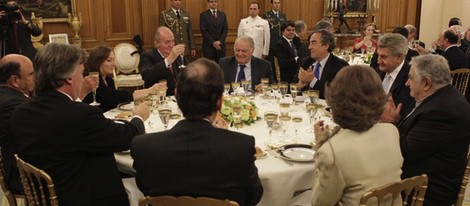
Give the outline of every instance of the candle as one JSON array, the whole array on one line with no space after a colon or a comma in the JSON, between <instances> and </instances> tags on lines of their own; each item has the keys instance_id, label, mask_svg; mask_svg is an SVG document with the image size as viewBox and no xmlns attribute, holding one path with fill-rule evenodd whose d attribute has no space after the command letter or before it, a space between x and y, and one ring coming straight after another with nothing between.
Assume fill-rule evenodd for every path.
<instances>
[{"instance_id":1,"label":"candle","mask_svg":"<svg viewBox=\"0 0 470 206\"><path fill-rule=\"evenodd\" d=\"M376 10L380 9L379 8L380 1L378 0L376 0Z\"/></svg>"},{"instance_id":2,"label":"candle","mask_svg":"<svg viewBox=\"0 0 470 206\"><path fill-rule=\"evenodd\" d=\"M338 7L337 8L338 4L337 6L338 0L334 0L335 6L334 5L336 11Z\"/></svg>"}]
</instances>

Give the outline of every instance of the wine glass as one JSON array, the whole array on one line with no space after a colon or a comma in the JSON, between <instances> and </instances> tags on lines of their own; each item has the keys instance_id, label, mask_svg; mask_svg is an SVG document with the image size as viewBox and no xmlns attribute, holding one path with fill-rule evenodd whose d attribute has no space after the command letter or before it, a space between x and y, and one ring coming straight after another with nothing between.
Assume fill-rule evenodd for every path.
<instances>
[{"instance_id":1,"label":"wine glass","mask_svg":"<svg viewBox=\"0 0 470 206\"><path fill-rule=\"evenodd\" d=\"M233 104L232 107L232 124L237 130L242 127L243 127L243 123L241 117L241 115L242 105L238 104Z\"/></svg>"},{"instance_id":2,"label":"wine glass","mask_svg":"<svg viewBox=\"0 0 470 206\"><path fill-rule=\"evenodd\" d=\"M181 117L182 116L181 113L177 112L172 112L170 115L170 120L172 120L177 121L173 124L177 124L176 123Z\"/></svg>"},{"instance_id":3,"label":"wine glass","mask_svg":"<svg viewBox=\"0 0 470 206\"><path fill-rule=\"evenodd\" d=\"M292 118L293 125L295 133L295 142L298 142L298 131L300 128L300 126L303 120L303 117L300 115L293 115Z\"/></svg>"},{"instance_id":4,"label":"wine glass","mask_svg":"<svg viewBox=\"0 0 470 206\"><path fill-rule=\"evenodd\" d=\"M148 98L150 101L151 107L151 111L150 115L152 116L157 112L159 107L160 107L161 103L158 97L158 91L156 90L152 90L154 91L149 91L147 99ZM150 117L149 120L149 126L152 127L153 127L153 122L151 121L152 117ZM139 101L135 101L134 103L138 102Z\"/></svg>"},{"instance_id":5,"label":"wine glass","mask_svg":"<svg viewBox=\"0 0 470 206\"><path fill-rule=\"evenodd\" d=\"M318 106L317 104L311 102L306 104L306 109L309 115L310 124L310 128L306 131L313 134L313 125L315 122L315 117L319 107Z\"/></svg>"},{"instance_id":6,"label":"wine glass","mask_svg":"<svg viewBox=\"0 0 470 206\"><path fill-rule=\"evenodd\" d=\"M291 95L293 100L293 104L296 105L296 101L295 100L297 96L298 92L296 83L291 83L290 86Z\"/></svg>"},{"instance_id":7,"label":"wine glass","mask_svg":"<svg viewBox=\"0 0 470 206\"><path fill-rule=\"evenodd\" d=\"M281 94L281 98L285 98L284 97L287 93L289 84L286 82L280 82L279 85L279 89Z\"/></svg>"},{"instance_id":8,"label":"wine glass","mask_svg":"<svg viewBox=\"0 0 470 206\"><path fill-rule=\"evenodd\" d=\"M316 104L318 99L319 99L319 90L308 90L307 96L309 97L311 103Z\"/></svg>"},{"instance_id":9,"label":"wine glass","mask_svg":"<svg viewBox=\"0 0 470 206\"><path fill-rule=\"evenodd\" d=\"M277 100L277 95L278 95L280 91L279 92L280 88L279 90L279 84L275 83L273 84L271 84L271 88L273 93L274 98Z\"/></svg>"},{"instance_id":10,"label":"wine glass","mask_svg":"<svg viewBox=\"0 0 470 206\"><path fill-rule=\"evenodd\" d=\"M238 91L238 88L240 88L240 82L232 82L232 84L233 94L236 95Z\"/></svg>"},{"instance_id":11,"label":"wine glass","mask_svg":"<svg viewBox=\"0 0 470 206\"><path fill-rule=\"evenodd\" d=\"M164 127L164 130L166 130L168 126L170 120L170 116L172 113L172 111L170 107L166 106L163 106L158 110L160 118Z\"/></svg>"},{"instance_id":12,"label":"wine glass","mask_svg":"<svg viewBox=\"0 0 470 206\"><path fill-rule=\"evenodd\" d=\"M290 105L290 101L286 99L281 99L283 100L280 100L279 104L280 112L281 116L288 116L289 114Z\"/></svg>"},{"instance_id":13,"label":"wine glass","mask_svg":"<svg viewBox=\"0 0 470 206\"><path fill-rule=\"evenodd\" d=\"M270 147L274 147L275 146L273 141L272 138L272 132L274 124L277 121L278 117L278 113L273 111L268 111L264 113L264 119L267 127L269 131L269 138L267 142L265 142L266 146Z\"/></svg>"},{"instance_id":14,"label":"wine glass","mask_svg":"<svg viewBox=\"0 0 470 206\"><path fill-rule=\"evenodd\" d=\"M224 95L228 95L229 93L230 88L230 84L229 83L225 83L224 86Z\"/></svg>"},{"instance_id":15,"label":"wine glass","mask_svg":"<svg viewBox=\"0 0 470 206\"><path fill-rule=\"evenodd\" d=\"M96 101L96 96L97 88L94 88L93 91L93 102L89 104L92 106L98 106L101 104ZM89 76L90 76L94 77L99 78L99 72L89 72Z\"/></svg>"},{"instance_id":16,"label":"wine glass","mask_svg":"<svg viewBox=\"0 0 470 206\"><path fill-rule=\"evenodd\" d=\"M247 93L247 92L251 91L251 81L247 80L243 80L242 79L241 84L245 92L246 95Z\"/></svg>"},{"instance_id":17,"label":"wine glass","mask_svg":"<svg viewBox=\"0 0 470 206\"><path fill-rule=\"evenodd\" d=\"M289 143L289 139L288 141L289 136L286 132L288 128L288 125L291 120L291 117L287 115L282 115L278 117L282 128L282 134L280 135L283 143Z\"/></svg>"}]
</instances>

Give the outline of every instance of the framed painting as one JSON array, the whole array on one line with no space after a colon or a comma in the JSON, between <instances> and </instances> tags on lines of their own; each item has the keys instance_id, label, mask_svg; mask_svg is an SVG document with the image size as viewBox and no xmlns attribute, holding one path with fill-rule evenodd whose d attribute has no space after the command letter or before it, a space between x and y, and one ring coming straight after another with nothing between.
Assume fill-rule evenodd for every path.
<instances>
[{"instance_id":1,"label":"framed painting","mask_svg":"<svg viewBox=\"0 0 470 206\"><path fill-rule=\"evenodd\" d=\"M49 42L53 42L60 43L69 44L68 37L69 36L65 33L61 34L49 34Z\"/></svg>"},{"instance_id":2,"label":"framed painting","mask_svg":"<svg viewBox=\"0 0 470 206\"><path fill-rule=\"evenodd\" d=\"M75 13L75 0L18 0L19 5L22 7L25 17L31 17L31 13L33 12L37 18L42 17L42 22L66 22L68 18L68 13Z\"/></svg>"},{"instance_id":3,"label":"framed painting","mask_svg":"<svg viewBox=\"0 0 470 206\"><path fill-rule=\"evenodd\" d=\"M345 6L345 17L368 17L371 11L371 1L378 1L376 0L325 0L324 16L328 16L332 15L334 17L338 17L341 9L342 9L343 5ZM374 6L378 4L376 2L376 4Z\"/></svg>"}]
</instances>

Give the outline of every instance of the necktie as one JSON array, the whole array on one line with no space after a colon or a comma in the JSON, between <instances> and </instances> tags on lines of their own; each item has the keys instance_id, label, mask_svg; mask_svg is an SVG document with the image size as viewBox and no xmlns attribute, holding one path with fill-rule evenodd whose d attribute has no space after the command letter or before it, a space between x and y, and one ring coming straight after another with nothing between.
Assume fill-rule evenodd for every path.
<instances>
[{"instance_id":1,"label":"necktie","mask_svg":"<svg viewBox=\"0 0 470 206\"><path fill-rule=\"evenodd\" d=\"M180 14L178 9L176 12L177 19L178 18L180 21Z\"/></svg>"},{"instance_id":2,"label":"necktie","mask_svg":"<svg viewBox=\"0 0 470 206\"><path fill-rule=\"evenodd\" d=\"M297 51L295 47L295 45L294 45L292 40L289 41L293 54L295 54L293 55L297 57Z\"/></svg>"},{"instance_id":3,"label":"necktie","mask_svg":"<svg viewBox=\"0 0 470 206\"><path fill-rule=\"evenodd\" d=\"M279 13L277 12L275 12L276 17L279 18Z\"/></svg>"},{"instance_id":4,"label":"necktie","mask_svg":"<svg viewBox=\"0 0 470 206\"><path fill-rule=\"evenodd\" d=\"M176 80L174 72L172 65L173 64L169 64L168 68L170 71L172 77L174 81L175 83L176 81Z\"/></svg>"},{"instance_id":5,"label":"necktie","mask_svg":"<svg viewBox=\"0 0 470 206\"><path fill-rule=\"evenodd\" d=\"M239 65L240 70L239 71L237 79L237 82L242 82L240 81L245 80L245 73L244 68L245 70L246 65Z\"/></svg>"},{"instance_id":6,"label":"necktie","mask_svg":"<svg viewBox=\"0 0 470 206\"><path fill-rule=\"evenodd\" d=\"M391 80L391 75L387 73L384 78L383 83L383 87L384 91L388 93L389 92L389 88Z\"/></svg>"},{"instance_id":7,"label":"necktie","mask_svg":"<svg viewBox=\"0 0 470 206\"><path fill-rule=\"evenodd\" d=\"M213 11L212 15L213 13L213 18L216 19L217 17L216 11L214 9Z\"/></svg>"},{"instance_id":8,"label":"necktie","mask_svg":"<svg viewBox=\"0 0 470 206\"><path fill-rule=\"evenodd\" d=\"M319 81L320 77L320 69L321 65L320 62L318 62L315 64L314 71L314 75Z\"/></svg>"}]
</instances>

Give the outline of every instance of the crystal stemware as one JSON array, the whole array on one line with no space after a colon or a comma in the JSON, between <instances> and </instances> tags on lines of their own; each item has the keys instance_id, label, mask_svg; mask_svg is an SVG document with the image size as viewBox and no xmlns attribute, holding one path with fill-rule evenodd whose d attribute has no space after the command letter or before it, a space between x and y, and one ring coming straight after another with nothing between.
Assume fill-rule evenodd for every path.
<instances>
[{"instance_id":1,"label":"crystal stemware","mask_svg":"<svg viewBox=\"0 0 470 206\"><path fill-rule=\"evenodd\" d=\"M89 104L92 106L99 106L100 104L100 103L96 101L96 96L97 88L94 88L93 91L93 102ZM94 78L99 78L99 72L89 72L89 76L96 77Z\"/></svg>"},{"instance_id":2,"label":"crystal stemware","mask_svg":"<svg viewBox=\"0 0 470 206\"><path fill-rule=\"evenodd\" d=\"M272 132L275 121L276 123L278 118L278 113L273 111L268 111L264 113L264 119L269 132L269 138L267 142L264 143L269 147L271 147L275 146L273 141L272 138Z\"/></svg>"},{"instance_id":3,"label":"crystal stemware","mask_svg":"<svg viewBox=\"0 0 470 206\"><path fill-rule=\"evenodd\" d=\"M290 86L291 96L293 100L293 104L296 105L296 101L295 100L297 96L298 92L296 83L291 83Z\"/></svg>"},{"instance_id":4,"label":"crystal stemware","mask_svg":"<svg viewBox=\"0 0 470 206\"><path fill-rule=\"evenodd\" d=\"M163 106L158 110L160 118L164 127L164 130L166 130L168 126L172 112L171 108L167 106Z\"/></svg>"},{"instance_id":5,"label":"crystal stemware","mask_svg":"<svg viewBox=\"0 0 470 206\"><path fill-rule=\"evenodd\" d=\"M300 115L294 115L293 114L292 119L295 135L295 142L298 142L298 131L300 128L300 126L303 120L303 117Z\"/></svg>"},{"instance_id":6,"label":"crystal stemware","mask_svg":"<svg viewBox=\"0 0 470 206\"><path fill-rule=\"evenodd\" d=\"M287 93L289 84L286 82L280 82L279 85L279 90L281 94L281 98L285 98L284 97Z\"/></svg>"},{"instance_id":7,"label":"crystal stemware","mask_svg":"<svg viewBox=\"0 0 470 206\"><path fill-rule=\"evenodd\" d=\"M289 136L286 132L288 128L289 122L291 121L291 117L287 115L282 115L278 117L281 125L282 131L281 137L281 141L284 143L288 143L290 142L288 138L289 138Z\"/></svg>"}]
</instances>

